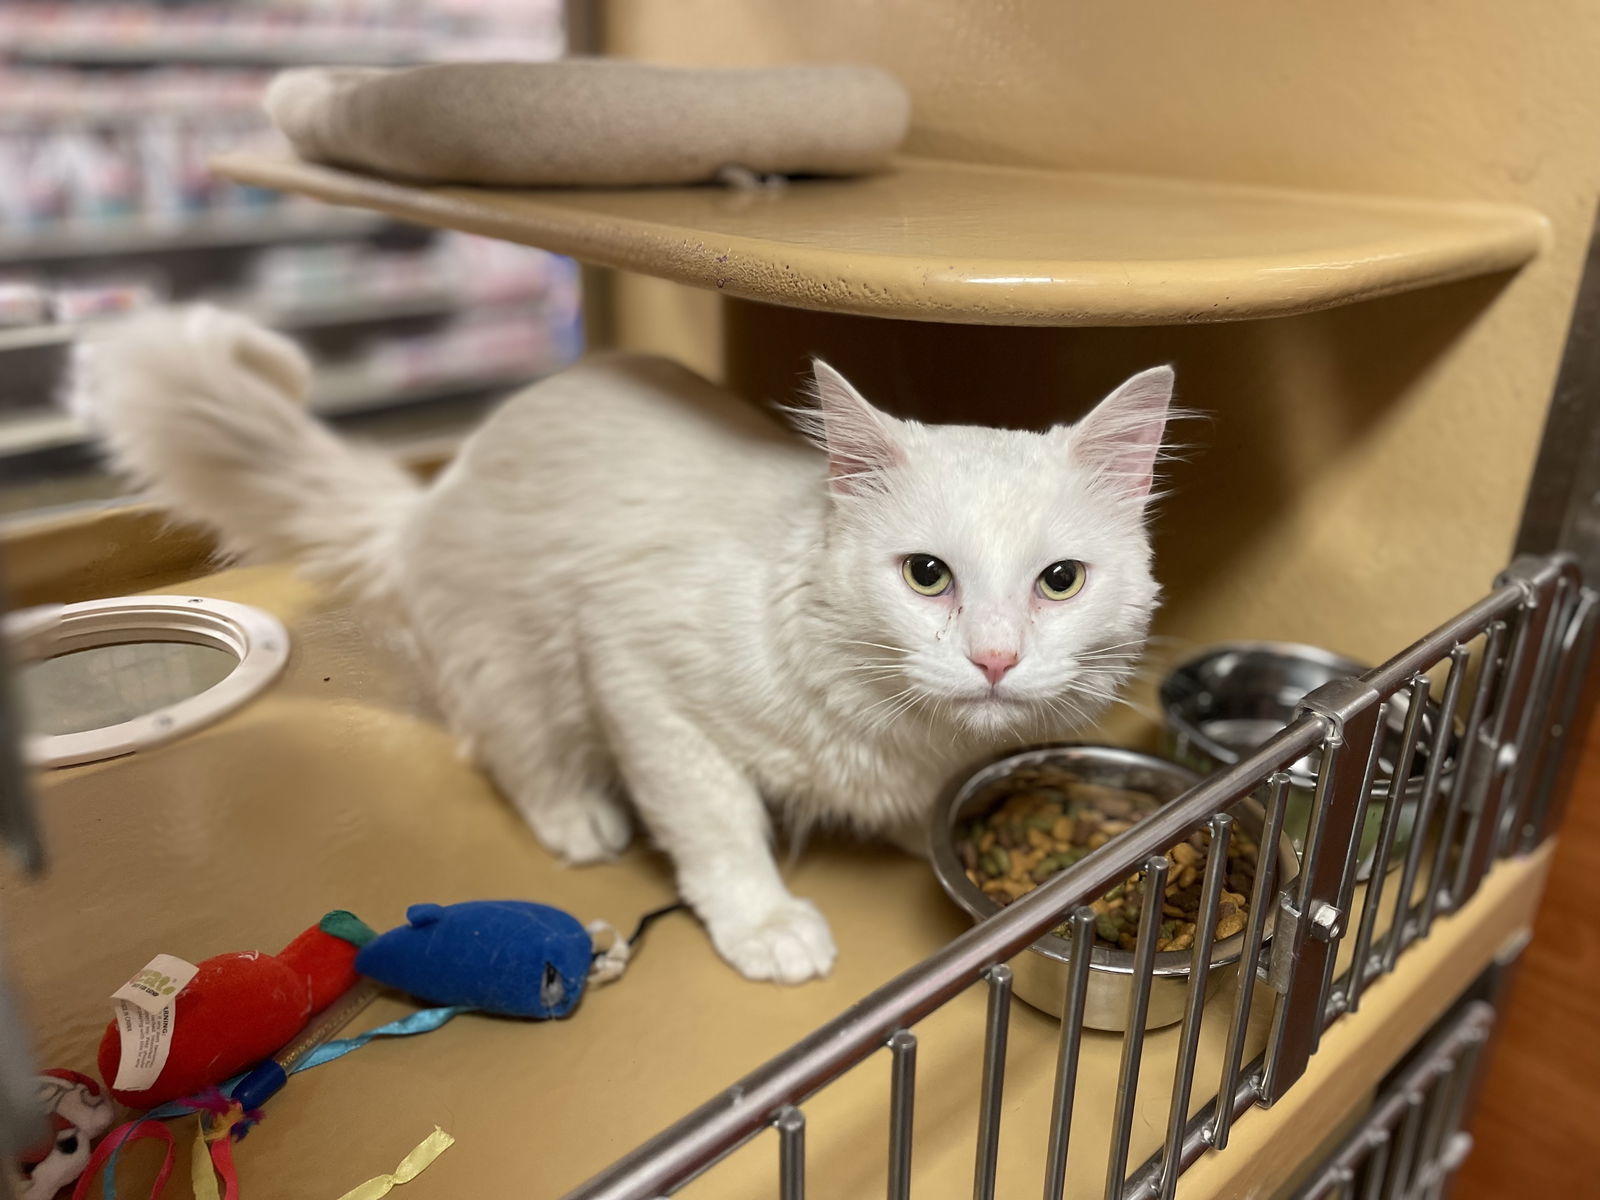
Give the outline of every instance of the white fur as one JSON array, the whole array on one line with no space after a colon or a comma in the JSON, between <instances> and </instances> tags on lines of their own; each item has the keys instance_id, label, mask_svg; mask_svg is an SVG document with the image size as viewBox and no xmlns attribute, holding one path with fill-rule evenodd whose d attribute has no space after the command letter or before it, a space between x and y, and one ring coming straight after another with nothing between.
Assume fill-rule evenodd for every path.
<instances>
[{"instance_id":1,"label":"white fur","mask_svg":"<svg viewBox=\"0 0 1600 1200\"><path fill-rule=\"evenodd\" d=\"M597 358L518 393L483 427L431 489L419 492L379 459L356 454L302 412L307 366L288 342L223 312L194 309L142 319L90 343L77 398L104 428L114 457L182 515L212 523L236 551L296 557L321 576L399 612L420 649L451 725L548 847L573 864L607 859L628 845L634 815L674 861L679 886L723 956L748 977L795 982L828 972L836 952L824 917L785 890L771 853L768 805L790 826L837 825L919 846L929 804L958 769L1009 744L1068 735L1107 704L1138 655L1157 596L1143 518L1173 375L1164 367L1135 376L1078 425L1041 434L918 424L886 417L820 363L817 405L804 420L823 454L732 396L664 359ZM956 586L936 599L914 593L900 571L911 553L935 554L952 568ZM1039 571L1062 557L1088 563L1087 584L1073 600L1048 601L1034 587ZM969 654L1015 653L1018 664L993 688Z\"/></svg>"}]
</instances>

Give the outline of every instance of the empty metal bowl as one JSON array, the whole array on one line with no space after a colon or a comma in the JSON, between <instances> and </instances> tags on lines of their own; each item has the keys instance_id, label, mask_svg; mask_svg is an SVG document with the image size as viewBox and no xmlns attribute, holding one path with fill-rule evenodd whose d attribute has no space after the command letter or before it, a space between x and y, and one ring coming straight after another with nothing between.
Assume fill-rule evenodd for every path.
<instances>
[{"instance_id":1,"label":"empty metal bowl","mask_svg":"<svg viewBox=\"0 0 1600 1200\"><path fill-rule=\"evenodd\" d=\"M930 839L932 864L945 892L977 922L994 915L1001 908L968 879L956 851L956 832L961 823L983 812L1015 792L1026 789L1044 790L1072 782L1096 784L1148 796L1151 811L1183 794L1199 780L1192 771L1168 760L1122 748L1062 745L1013 753L980 769L957 786L934 813ZM1070 943L1049 933L1011 960L1016 995L1031 1006L1060 1018L1067 984ZM1110 1031L1125 1031L1133 976L1133 952L1096 945L1092 951L1084 1022L1087 1027ZM1190 951L1157 952L1145 1029L1160 1028L1182 1020L1188 990L1191 958ZM1245 931L1215 942L1207 982L1208 995L1234 975L1243 952ZM1239 828L1260 839L1265 813L1253 800L1246 800L1229 810ZM1285 837L1277 848L1280 885L1296 874L1298 857Z\"/></svg>"},{"instance_id":2,"label":"empty metal bowl","mask_svg":"<svg viewBox=\"0 0 1600 1200\"><path fill-rule=\"evenodd\" d=\"M1218 645L1179 665L1164 680L1159 693L1167 735L1166 750L1178 761L1206 773L1239 761L1291 722L1304 696L1330 681L1360 676L1366 669L1362 664L1314 647L1289 643L1256 642ZM1395 765L1401 751L1406 699L1402 696L1388 707L1379 758L1379 774L1364 820L1357 877L1368 878ZM1431 749L1432 733L1441 717L1436 703L1428 702L1417 751L1401 796L1403 803L1389 865L1396 863L1408 845ZM1303 852L1320 755L1314 752L1291 766L1284 828L1297 852ZM1440 787L1448 788L1453 774L1453 745L1447 743Z\"/></svg>"}]
</instances>

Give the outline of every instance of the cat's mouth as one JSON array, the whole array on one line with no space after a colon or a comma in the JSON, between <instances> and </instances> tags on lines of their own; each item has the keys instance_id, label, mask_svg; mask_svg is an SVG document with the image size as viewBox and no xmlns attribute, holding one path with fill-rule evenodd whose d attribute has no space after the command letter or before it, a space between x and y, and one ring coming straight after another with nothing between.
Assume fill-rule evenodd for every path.
<instances>
[{"instance_id":1,"label":"cat's mouth","mask_svg":"<svg viewBox=\"0 0 1600 1200\"><path fill-rule=\"evenodd\" d=\"M1026 725L1035 715L1035 706L1028 700L1009 694L987 691L953 697L950 712L955 724L975 734L989 737L1002 735Z\"/></svg>"},{"instance_id":2,"label":"cat's mouth","mask_svg":"<svg viewBox=\"0 0 1600 1200\"><path fill-rule=\"evenodd\" d=\"M1027 702L1021 698L1010 694L990 690L957 697L960 702L974 704L995 703L1005 705L1019 705Z\"/></svg>"},{"instance_id":3,"label":"cat's mouth","mask_svg":"<svg viewBox=\"0 0 1600 1200\"><path fill-rule=\"evenodd\" d=\"M986 691L954 697L954 703L964 712L980 712L994 714L1019 711L1032 708L1032 701L1015 695L993 691Z\"/></svg>"}]
</instances>

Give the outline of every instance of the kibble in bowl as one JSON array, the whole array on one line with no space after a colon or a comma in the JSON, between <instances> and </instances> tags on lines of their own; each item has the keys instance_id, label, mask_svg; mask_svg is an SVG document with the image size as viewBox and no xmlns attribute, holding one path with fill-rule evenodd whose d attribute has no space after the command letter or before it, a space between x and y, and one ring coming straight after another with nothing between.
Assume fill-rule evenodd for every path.
<instances>
[{"instance_id":1,"label":"kibble in bowl","mask_svg":"<svg viewBox=\"0 0 1600 1200\"><path fill-rule=\"evenodd\" d=\"M1200 781L1193 772L1170 761L1114 747L1062 746L1018 752L984 768L957 787L936 815L931 838L933 863L944 889L977 920L990 916L1125 831ZM1170 847L1146 1028L1159 1028L1182 1018L1199 915L1201 883L1210 851L1209 834L1202 831ZM1144 885L1142 872L1131 875L1092 902L1096 917L1085 1024L1097 1029L1122 1030L1125 1026ZM1232 975L1242 954L1259 858L1264 813L1253 801L1244 801L1229 811L1234 820L1207 985L1214 990ZM1069 945L1061 927L1012 961L1016 995L1035 1007L1060 1016L1065 991ZM1279 839L1275 890L1295 874L1297 860L1288 838Z\"/></svg>"},{"instance_id":2,"label":"kibble in bowl","mask_svg":"<svg viewBox=\"0 0 1600 1200\"><path fill-rule=\"evenodd\" d=\"M1156 807L1148 795L1076 780L1063 772L1059 778L1046 778L1037 786L1015 791L958 829L955 848L970 881L1002 908L1129 829ZM1170 865L1162 900L1157 952L1191 949L1200 919L1202 879L1209 863L1210 831L1200 831L1165 852ZM1235 829L1229 839L1226 874L1218 904L1217 939L1229 938L1244 929L1257 866L1258 845L1247 832ZM1144 876L1137 871L1094 901L1096 945L1133 951L1142 913ZM1056 930L1057 936L1068 936L1065 924Z\"/></svg>"}]
</instances>

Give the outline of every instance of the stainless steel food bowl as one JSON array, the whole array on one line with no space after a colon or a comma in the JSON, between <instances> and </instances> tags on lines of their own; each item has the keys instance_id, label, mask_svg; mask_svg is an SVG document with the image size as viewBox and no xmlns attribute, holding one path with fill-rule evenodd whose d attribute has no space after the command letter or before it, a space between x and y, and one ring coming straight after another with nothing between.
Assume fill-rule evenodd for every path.
<instances>
[{"instance_id":1,"label":"stainless steel food bowl","mask_svg":"<svg viewBox=\"0 0 1600 1200\"><path fill-rule=\"evenodd\" d=\"M1147 795L1152 810L1178 797L1199 781L1192 771L1168 760L1122 748L1062 745L1019 751L984 767L959 784L934 811L930 841L933 868L946 893L977 922L996 914L1000 907L968 879L955 849L957 826L1022 788L1045 790L1069 781L1101 785ZM1016 995L1033 1007L1060 1018L1066 989L1069 942L1047 934L1011 961ZM1133 974L1133 952L1095 945L1092 953L1084 1022L1089 1028L1124 1031ZM1157 952L1145 1028L1156 1029L1182 1020L1188 988L1191 956L1189 951ZM1207 984L1208 995L1233 976L1244 949L1244 931L1215 942ZM1229 810L1239 827L1260 839L1265 815L1257 803L1247 799ZM1286 837L1277 848L1280 884L1297 874L1297 855Z\"/></svg>"},{"instance_id":2,"label":"stainless steel food bowl","mask_svg":"<svg viewBox=\"0 0 1600 1200\"><path fill-rule=\"evenodd\" d=\"M1327 682L1361 675L1366 669L1362 664L1314 647L1288 643L1255 642L1218 645L1179 665L1164 680L1159 693L1167 734L1166 751L1175 759L1205 774L1236 762L1291 722L1303 697ZM1379 761L1384 775L1377 781L1364 819L1358 878L1368 878L1396 760L1400 753L1405 714L1404 696L1388 708ZM1408 844L1431 750L1432 733L1441 717L1437 704L1430 701L1424 714L1422 731L1410 774L1401 794L1403 802L1390 864L1397 862ZM1303 852L1319 758L1315 751L1291 766L1284 827L1297 852ZM1441 788L1449 788L1455 764L1452 738L1441 771Z\"/></svg>"}]
</instances>

